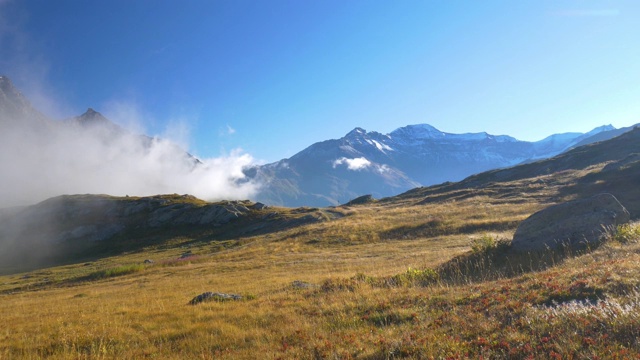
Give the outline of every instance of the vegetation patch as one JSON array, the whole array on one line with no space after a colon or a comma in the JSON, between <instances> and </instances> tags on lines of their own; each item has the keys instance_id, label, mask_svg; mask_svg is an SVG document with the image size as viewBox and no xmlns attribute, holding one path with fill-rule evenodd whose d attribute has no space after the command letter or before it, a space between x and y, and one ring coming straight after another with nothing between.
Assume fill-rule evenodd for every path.
<instances>
[{"instance_id":1,"label":"vegetation patch","mask_svg":"<svg viewBox=\"0 0 640 360\"><path fill-rule=\"evenodd\" d=\"M109 278L122 276L139 272L143 271L145 268L145 266L141 264L132 264L128 265L123 265L107 269L97 271L90 274L83 279L90 280L96 280Z\"/></svg>"},{"instance_id":2,"label":"vegetation patch","mask_svg":"<svg viewBox=\"0 0 640 360\"><path fill-rule=\"evenodd\" d=\"M623 244L636 243L640 238L640 225L628 223L619 225L614 229L607 229L606 233L606 237L608 240L617 242Z\"/></svg>"}]
</instances>

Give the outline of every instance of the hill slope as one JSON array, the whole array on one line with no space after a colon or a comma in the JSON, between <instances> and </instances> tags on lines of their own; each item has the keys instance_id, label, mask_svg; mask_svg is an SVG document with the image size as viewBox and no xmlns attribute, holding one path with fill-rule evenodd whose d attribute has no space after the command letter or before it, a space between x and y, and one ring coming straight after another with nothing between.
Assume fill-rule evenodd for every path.
<instances>
[{"instance_id":1,"label":"hill slope","mask_svg":"<svg viewBox=\"0 0 640 360\"><path fill-rule=\"evenodd\" d=\"M452 200L472 196L485 196L500 197L507 201L524 196L531 196L546 202L587 196L603 192L612 193L629 210L633 218L640 217L640 193L637 186L640 179L640 129L636 127L619 136L609 140L578 147L552 158L508 168L489 171L471 176L457 183L447 183L429 187L417 188L385 201L409 200L434 201Z\"/></svg>"}]
</instances>

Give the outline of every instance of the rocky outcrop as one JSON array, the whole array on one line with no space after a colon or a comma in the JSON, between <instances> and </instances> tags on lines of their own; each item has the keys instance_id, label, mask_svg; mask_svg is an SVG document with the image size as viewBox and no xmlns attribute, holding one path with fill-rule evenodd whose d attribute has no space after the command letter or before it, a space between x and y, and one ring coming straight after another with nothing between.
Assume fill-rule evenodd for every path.
<instances>
[{"instance_id":1,"label":"rocky outcrop","mask_svg":"<svg viewBox=\"0 0 640 360\"><path fill-rule=\"evenodd\" d=\"M195 305L203 302L212 301L217 301L219 302L233 300L241 300L244 298L240 295L234 294L230 294L214 292L205 292L193 298L189 303L191 305Z\"/></svg>"},{"instance_id":2,"label":"rocky outcrop","mask_svg":"<svg viewBox=\"0 0 640 360\"><path fill-rule=\"evenodd\" d=\"M602 240L603 235L606 229L628 222L630 218L629 213L612 194L599 194L592 197L554 205L535 213L521 223L514 234L512 245L513 251L539 251L557 248L563 246L568 246L573 249L583 249L589 247L597 246Z\"/></svg>"},{"instance_id":3,"label":"rocky outcrop","mask_svg":"<svg viewBox=\"0 0 640 360\"><path fill-rule=\"evenodd\" d=\"M162 195L146 197L117 197L102 195L65 195L50 199L0 218L0 240L9 236L17 238L37 238L47 242L60 243L67 241L104 241L133 230L157 229L182 226L217 227L250 214L255 204L248 201L226 201L214 203L208 203L189 195Z\"/></svg>"},{"instance_id":4,"label":"rocky outcrop","mask_svg":"<svg viewBox=\"0 0 640 360\"><path fill-rule=\"evenodd\" d=\"M198 206L191 204L174 204L158 208L149 215L148 224L151 227L158 227L170 224L174 226L183 225L205 225L209 224L215 226L225 224L242 216L250 212L250 210L244 203L237 201L229 201L224 203L205 205L207 206Z\"/></svg>"}]
</instances>

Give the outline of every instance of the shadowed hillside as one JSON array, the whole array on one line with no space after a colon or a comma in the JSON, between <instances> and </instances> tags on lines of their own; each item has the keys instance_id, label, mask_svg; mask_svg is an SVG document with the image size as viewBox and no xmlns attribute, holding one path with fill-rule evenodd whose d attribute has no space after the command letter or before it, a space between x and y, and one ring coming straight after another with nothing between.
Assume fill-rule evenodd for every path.
<instances>
[{"instance_id":1,"label":"shadowed hillside","mask_svg":"<svg viewBox=\"0 0 640 360\"><path fill-rule=\"evenodd\" d=\"M572 150L552 158L509 168L494 170L471 176L457 183L446 183L430 187L417 188L395 197L383 199L388 202L412 200L427 202L449 201L478 196L488 196L496 200L507 201L525 201L554 202L606 192L613 194L630 212L633 218L640 217L640 190L637 185L640 180L640 130L636 128L613 139L583 146Z\"/></svg>"}]
</instances>

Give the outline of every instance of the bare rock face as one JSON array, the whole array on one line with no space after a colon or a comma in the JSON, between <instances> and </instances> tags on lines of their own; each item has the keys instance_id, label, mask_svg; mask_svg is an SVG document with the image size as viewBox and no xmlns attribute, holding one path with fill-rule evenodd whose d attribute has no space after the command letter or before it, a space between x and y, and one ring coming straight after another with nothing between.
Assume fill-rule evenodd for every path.
<instances>
[{"instance_id":1,"label":"bare rock face","mask_svg":"<svg viewBox=\"0 0 640 360\"><path fill-rule=\"evenodd\" d=\"M514 234L512 245L513 251L538 251L556 248L563 246L568 246L573 249L578 249L597 245L602 239L605 228L612 227L628 222L630 218L629 213L612 194L599 194L592 197L568 202L551 206L535 213L521 223Z\"/></svg>"}]
</instances>

